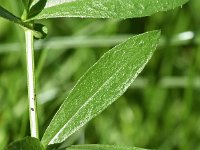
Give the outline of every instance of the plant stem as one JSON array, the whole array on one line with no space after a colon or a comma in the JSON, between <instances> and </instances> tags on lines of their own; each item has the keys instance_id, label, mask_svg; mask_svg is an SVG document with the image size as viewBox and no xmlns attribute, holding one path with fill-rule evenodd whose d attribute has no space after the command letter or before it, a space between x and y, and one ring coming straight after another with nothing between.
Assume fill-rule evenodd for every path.
<instances>
[{"instance_id":1,"label":"plant stem","mask_svg":"<svg viewBox=\"0 0 200 150\"><path fill-rule=\"evenodd\" d=\"M29 111L30 123L31 137L39 138L38 129L37 111L37 107L35 89L35 83L34 66L34 53L33 32L30 30L25 30L26 46L26 51L27 69L27 82L28 88L29 106Z\"/></svg>"}]
</instances>

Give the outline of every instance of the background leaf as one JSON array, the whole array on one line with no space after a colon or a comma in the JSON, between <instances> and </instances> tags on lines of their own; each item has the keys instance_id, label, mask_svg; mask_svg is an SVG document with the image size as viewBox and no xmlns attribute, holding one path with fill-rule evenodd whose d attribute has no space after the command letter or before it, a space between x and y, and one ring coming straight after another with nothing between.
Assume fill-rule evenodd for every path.
<instances>
[{"instance_id":1,"label":"background leaf","mask_svg":"<svg viewBox=\"0 0 200 150\"><path fill-rule=\"evenodd\" d=\"M84 125L90 120L101 112L123 94L125 91L137 76L151 57L156 47L158 41L159 35L158 31L147 32L147 33L136 36L119 45L112 49L102 56L100 60L85 73L68 96L52 120L43 137L42 142L44 145L58 143L63 141L80 128Z\"/></svg>"},{"instance_id":2,"label":"background leaf","mask_svg":"<svg viewBox=\"0 0 200 150\"><path fill-rule=\"evenodd\" d=\"M164 11L175 8L176 7L182 5L188 1L189 0L147 0L102 0L98 1L90 0L62 0L58 1L52 0L47 0L47 2L45 8L42 12L32 19L54 18L61 17L80 17L89 18L87 17L96 18L133 18L137 17L150 16L150 15L160 11Z\"/></svg>"},{"instance_id":3,"label":"background leaf","mask_svg":"<svg viewBox=\"0 0 200 150\"><path fill-rule=\"evenodd\" d=\"M7 149L8 150L44 150L44 148L38 139L31 137L27 137L23 139L15 142L9 145Z\"/></svg>"},{"instance_id":4,"label":"background leaf","mask_svg":"<svg viewBox=\"0 0 200 150\"><path fill-rule=\"evenodd\" d=\"M74 145L66 149L69 150L146 150L142 148L132 147L125 146L109 145L100 145L96 144L92 145L93 144L89 145Z\"/></svg>"}]
</instances>

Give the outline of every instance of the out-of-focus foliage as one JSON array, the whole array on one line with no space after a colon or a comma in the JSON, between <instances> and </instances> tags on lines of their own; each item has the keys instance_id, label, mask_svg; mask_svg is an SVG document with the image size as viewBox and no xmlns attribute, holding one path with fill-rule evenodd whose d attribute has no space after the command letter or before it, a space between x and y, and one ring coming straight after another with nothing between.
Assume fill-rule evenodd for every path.
<instances>
[{"instance_id":1,"label":"out-of-focus foliage","mask_svg":"<svg viewBox=\"0 0 200 150\"><path fill-rule=\"evenodd\" d=\"M192 0L182 8L167 12L159 13L149 17L135 19L119 20L95 19L64 19L46 20L41 22L48 26L49 32L47 38L42 41L36 41L36 49L35 56L37 83L37 92L39 112L40 135L42 135L53 116L66 96L66 91L70 90L81 75L109 49L118 43L125 40L131 35L145 32L151 30L158 29L162 29L162 38L160 41L159 47L150 62L140 76L122 97L99 116L94 119L77 134L73 136L62 145L68 145L68 143L93 143L127 145L133 145L138 147L167 149L200 149L200 126L199 110L200 100L200 78L199 74L200 70L200 19L199 15L200 5L200 0ZM23 31L18 27L0 18L0 145L0 149L12 141L23 137L29 135L28 107L27 103L25 54L24 45L24 38ZM19 16L22 14L22 5L20 1L6 0L8 1L0 0L1 5L10 10Z\"/></svg>"}]
</instances>

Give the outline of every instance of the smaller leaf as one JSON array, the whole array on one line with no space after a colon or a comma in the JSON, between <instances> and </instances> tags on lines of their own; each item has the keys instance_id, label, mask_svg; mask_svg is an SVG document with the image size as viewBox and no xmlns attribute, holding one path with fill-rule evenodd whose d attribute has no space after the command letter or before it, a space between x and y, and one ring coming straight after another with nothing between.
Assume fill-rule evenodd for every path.
<instances>
[{"instance_id":1,"label":"smaller leaf","mask_svg":"<svg viewBox=\"0 0 200 150\"><path fill-rule=\"evenodd\" d=\"M48 30L46 26L42 25L43 24L36 23L35 25L34 23L33 29L33 33L35 38L38 39L44 39L47 35Z\"/></svg>"},{"instance_id":2,"label":"smaller leaf","mask_svg":"<svg viewBox=\"0 0 200 150\"><path fill-rule=\"evenodd\" d=\"M123 146L111 145L105 145L93 144L90 144L86 145L74 145L66 149L67 150L146 150L142 148L132 147Z\"/></svg>"},{"instance_id":3,"label":"smaller leaf","mask_svg":"<svg viewBox=\"0 0 200 150\"><path fill-rule=\"evenodd\" d=\"M1 6L0 7L0 17L1 17L9 21L11 21L17 24L21 24L22 23L21 19L14 15L10 12Z\"/></svg>"},{"instance_id":4,"label":"smaller leaf","mask_svg":"<svg viewBox=\"0 0 200 150\"><path fill-rule=\"evenodd\" d=\"M34 37L37 39L42 39L46 37L47 35L47 27L41 24L35 23L37 24L33 24L28 22L24 22L19 18L14 15L10 12L4 8L0 6L0 17L1 17L9 21L14 22L14 23L19 25L20 26L25 29L32 30L34 34Z\"/></svg>"},{"instance_id":5,"label":"smaller leaf","mask_svg":"<svg viewBox=\"0 0 200 150\"><path fill-rule=\"evenodd\" d=\"M31 4L34 0L22 0L22 1L24 5L25 10L28 11L29 11L29 8Z\"/></svg>"},{"instance_id":6,"label":"smaller leaf","mask_svg":"<svg viewBox=\"0 0 200 150\"><path fill-rule=\"evenodd\" d=\"M21 139L23 140L16 141L10 144L6 149L7 150L44 150L44 148L40 141L38 141L40 140L32 137L27 137L25 138Z\"/></svg>"},{"instance_id":7,"label":"smaller leaf","mask_svg":"<svg viewBox=\"0 0 200 150\"><path fill-rule=\"evenodd\" d=\"M41 0L39 1L31 7L29 14L28 12L28 17L26 18L31 18L35 16L41 12L44 8L46 4L47 0Z\"/></svg>"}]
</instances>

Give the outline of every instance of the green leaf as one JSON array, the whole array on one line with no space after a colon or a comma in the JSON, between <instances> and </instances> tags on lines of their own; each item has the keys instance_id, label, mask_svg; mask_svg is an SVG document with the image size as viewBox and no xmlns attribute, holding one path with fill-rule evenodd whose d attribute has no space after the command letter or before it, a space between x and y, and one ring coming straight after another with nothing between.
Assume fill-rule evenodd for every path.
<instances>
[{"instance_id":1,"label":"green leaf","mask_svg":"<svg viewBox=\"0 0 200 150\"><path fill-rule=\"evenodd\" d=\"M160 11L164 11L175 8L176 7L182 5L188 1L189 0L58 0L47 0L46 6L45 7L40 14L39 14L32 19L36 19L52 18L63 17L71 17L92 18L133 18L138 17L149 16Z\"/></svg>"},{"instance_id":2,"label":"green leaf","mask_svg":"<svg viewBox=\"0 0 200 150\"><path fill-rule=\"evenodd\" d=\"M1 17L9 21L11 21L17 24L21 24L22 23L21 19L14 15L10 12L1 6L0 7L0 17Z\"/></svg>"},{"instance_id":3,"label":"green leaf","mask_svg":"<svg viewBox=\"0 0 200 150\"><path fill-rule=\"evenodd\" d=\"M44 8L46 4L47 0L40 0L32 6L29 13L27 18L31 18L35 16L41 12Z\"/></svg>"},{"instance_id":4,"label":"green leaf","mask_svg":"<svg viewBox=\"0 0 200 150\"><path fill-rule=\"evenodd\" d=\"M129 39L125 42L115 47L103 55L98 62L95 63L81 78L72 90L52 120L45 133L42 139L42 143L45 145L59 143L63 141L93 118L103 111L107 107L122 95L141 71L151 57L156 47L160 35L159 31L152 31L133 37Z\"/></svg>"},{"instance_id":5,"label":"green leaf","mask_svg":"<svg viewBox=\"0 0 200 150\"><path fill-rule=\"evenodd\" d=\"M90 144L86 145L74 145L66 149L67 150L146 150L142 148L132 147L123 146L111 145L103 145L95 144L91 145L93 144Z\"/></svg>"},{"instance_id":6,"label":"green leaf","mask_svg":"<svg viewBox=\"0 0 200 150\"><path fill-rule=\"evenodd\" d=\"M22 1L24 5L24 7L28 12L31 4L31 3L35 0L22 0Z\"/></svg>"},{"instance_id":7,"label":"green leaf","mask_svg":"<svg viewBox=\"0 0 200 150\"><path fill-rule=\"evenodd\" d=\"M6 150L44 150L44 148L40 141L38 141L40 140L32 137L27 137L23 139L12 143L8 146Z\"/></svg>"},{"instance_id":8,"label":"green leaf","mask_svg":"<svg viewBox=\"0 0 200 150\"><path fill-rule=\"evenodd\" d=\"M1 17L12 22L13 22L18 25L22 27L27 30L32 30L34 34L34 37L38 39L45 38L47 34L47 30L46 26L45 26L41 24L35 23L37 24L32 24L28 22L24 22L19 18L14 15L10 12L4 8L0 6L0 17Z\"/></svg>"},{"instance_id":9,"label":"green leaf","mask_svg":"<svg viewBox=\"0 0 200 150\"><path fill-rule=\"evenodd\" d=\"M32 29L35 39L44 39L47 35L48 31L47 27L41 24L37 23L36 22L33 26L33 29Z\"/></svg>"}]
</instances>

